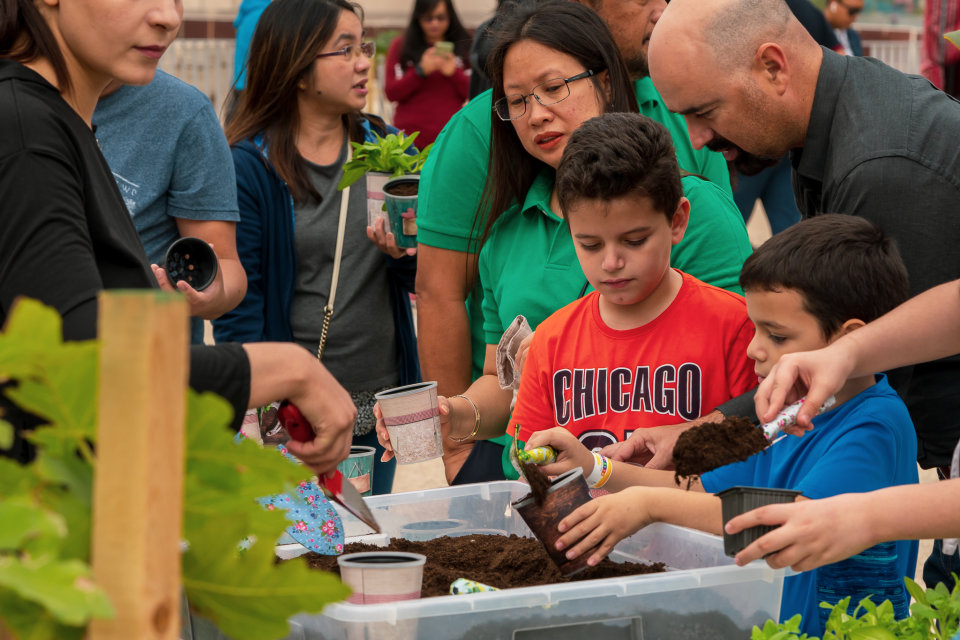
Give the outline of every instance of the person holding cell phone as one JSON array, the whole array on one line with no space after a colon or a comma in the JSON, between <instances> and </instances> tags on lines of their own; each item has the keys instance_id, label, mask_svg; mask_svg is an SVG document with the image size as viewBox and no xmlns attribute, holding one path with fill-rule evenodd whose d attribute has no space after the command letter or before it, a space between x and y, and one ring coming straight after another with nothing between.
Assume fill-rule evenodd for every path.
<instances>
[{"instance_id":1,"label":"person holding cell phone","mask_svg":"<svg viewBox=\"0 0 960 640\"><path fill-rule=\"evenodd\" d=\"M416 144L421 149L433 142L445 124L463 105L469 97L469 50L471 37L461 23L450 0L416 0L410 23L404 33L393 40L386 58L384 88L387 98L396 103L394 125L408 134L420 131Z\"/></svg>"}]
</instances>

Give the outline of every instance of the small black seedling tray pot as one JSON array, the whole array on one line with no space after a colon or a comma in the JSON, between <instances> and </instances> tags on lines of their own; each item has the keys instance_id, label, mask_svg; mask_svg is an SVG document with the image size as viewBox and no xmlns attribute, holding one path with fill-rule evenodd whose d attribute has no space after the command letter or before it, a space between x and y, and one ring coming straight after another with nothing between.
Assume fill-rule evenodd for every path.
<instances>
[{"instance_id":1,"label":"small black seedling tray pot","mask_svg":"<svg viewBox=\"0 0 960 640\"><path fill-rule=\"evenodd\" d=\"M736 516L762 506L770 504L792 502L803 492L793 490L735 486L716 494L721 499L722 507L722 518L724 527L730 519ZM758 525L744 530L736 534L728 534L723 531L724 547L724 553L731 557L765 534L777 528L777 526Z\"/></svg>"},{"instance_id":2,"label":"small black seedling tray pot","mask_svg":"<svg viewBox=\"0 0 960 640\"><path fill-rule=\"evenodd\" d=\"M185 281L197 291L202 291L213 283L216 277L218 268L218 260L214 251L206 241L193 237L182 237L170 245L166 253L164 265L167 277L174 286L181 280Z\"/></svg>"}]
</instances>

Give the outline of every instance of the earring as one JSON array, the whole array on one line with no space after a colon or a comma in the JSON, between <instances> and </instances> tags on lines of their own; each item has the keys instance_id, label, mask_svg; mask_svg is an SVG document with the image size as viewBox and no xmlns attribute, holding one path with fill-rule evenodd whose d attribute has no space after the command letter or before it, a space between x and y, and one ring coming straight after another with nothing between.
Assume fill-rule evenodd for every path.
<instances>
[{"instance_id":1,"label":"earring","mask_svg":"<svg viewBox=\"0 0 960 640\"><path fill-rule=\"evenodd\" d=\"M306 88L306 84L302 81L301 80L298 84L298 89L301 90L305 90Z\"/></svg>"}]
</instances>

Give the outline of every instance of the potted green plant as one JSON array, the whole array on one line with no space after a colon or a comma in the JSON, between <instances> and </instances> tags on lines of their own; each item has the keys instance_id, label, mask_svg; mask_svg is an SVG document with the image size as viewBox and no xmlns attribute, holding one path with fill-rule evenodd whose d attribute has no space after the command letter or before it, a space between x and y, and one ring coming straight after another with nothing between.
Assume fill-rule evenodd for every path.
<instances>
[{"instance_id":1,"label":"potted green plant","mask_svg":"<svg viewBox=\"0 0 960 640\"><path fill-rule=\"evenodd\" d=\"M375 226L377 220L384 218L387 232L396 229L402 233L400 217L392 224L387 214L384 193L385 184L392 178L412 176L421 170L429 153L432 144L419 151L412 146L420 132L415 132L408 136L402 133L390 134L382 137L376 134L374 142L352 143L353 153L351 160L344 165L344 173L337 187L341 190L355 183L362 177L366 178L368 226ZM414 200L402 209L412 208L416 211L416 204ZM395 233L398 243L402 242L401 233ZM406 223L407 230L411 230L410 223ZM406 246L415 246L415 242ZM415 226L412 230L415 236Z\"/></svg>"},{"instance_id":2,"label":"potted green plant","mask_svg":"<svg viewBox=\"0 0 960 640\"><path fill-rule=\"evenodd\" d=\"M910 606L910 616L896 621L892 603L888 600L876 606L869 597L861 600L853 613L849 613L850 597L844 598L835 605L821 603L821 607L830 610L822 640L947 640L954 637L960 627L960 585L956 585L951 592L942 583L925 590L910 578L905 578L906 587L914 601ZM769 619L762 629L755 626L752 631L751 640L819 640L799 632L802 615L798 614L780 624Z\"/></svg>"}]
</instances>

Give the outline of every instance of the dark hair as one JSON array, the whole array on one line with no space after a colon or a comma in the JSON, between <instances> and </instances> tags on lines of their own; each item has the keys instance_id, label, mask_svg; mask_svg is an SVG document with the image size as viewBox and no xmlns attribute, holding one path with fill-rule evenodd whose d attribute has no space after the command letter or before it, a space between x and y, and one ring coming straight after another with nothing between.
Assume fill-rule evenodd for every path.
<instances>
[{"instance_id":1,"label":"dark hair","mask_svg":"<svg viewBox=\"0 0 960 640\"><path fill-rule=\"evenodd\" d=\"M22 63L30 62L42 58L50 63L56 76L59 90L63 93L71 89L71 79L62 52L49 26L32 0L0 0L0 59L9 59Z\"/></svg>"},{"instance_id":2,"label":"dark hair","mask_svg":"<svg viewBox=\"0 0 960 640\"><path fill-rule=\"evenodd\" d=\"M341 13L347 11L355 13L363 21L361 6L346 0L275 0L267 6L259 20L250 45L246 89L242 92L236 112L226 125L226 137L231 145L262 133L272 165L289 188L294 199L302 200L309 195L320 201L321 196L310 183L304 163L296 147L296 135L299 125L297 102L298 85L310 72L320 51L333 35ZM345 115L345 123L353 141L362 142L365 136L360 112Z\"/></svg>"},{"instance_id":3,"label":"dark hair","mask_svg":"<svg viewBox=\"0 0 960 640\"><path fill-rule=\"evenodd\" d=\"M423 15L433 11L441 2L445 5L449 18L448 26L444 39L454 44L455 53L465 63L469 63L469 49L471 41L470 35L463 26L450 0L416 0L410 21L404 35L403 46L400 57L401 65L416 65L429 45L428 44L419 21Z\"/></svg>"},{"instance_id":4,"label":"dark hair","mask_svg":"<svg viewBox=\"0 0 960 640\"><path fill-rule=\"evenodd\" d=\"M801 295L805 310L816 318L825 339L832 337L847 320L857 319L870 323L906 300L909 294L908 274L893 239L865 219L849 215L826 214L802 221L770 238L745 260L740 277L740 284L744 291L756 290L775 291L794 289Z\"/></svg>"},{"instance_id":5,"label":"dark hair","mask_svg":"<svg viewBox=\"0 0 960 640\"><path fill-rule=\"evenodd\" d=\"M561 162L557 170L556 185L560 206L566 213L572 203L582 199L610 200L631 195L649 198L656 210L662 212L671 221L683 195L680 173L671 135L664 125L638 113L607 113L586 121L572 135L564 150Z\"/></svg>"},{"instance_id":6,"label":"dark hair","mask_svg":"<svg viewBox=\"0 0 960 640\"><path fill-rule=\"evenodd\" d=\"M497 43L487 61L493 85L493 103L504 96L503 81L504 60L510 48L520 41L532 41L575 58L587 69L599 74L606 70L609 75L609 96L605 95L597 76L589 79L603 99L603 112L638 112L635 93L625 63L607 26L595 12L583 5L565 0L548 0L534 3L520 3L497 24ZM537 174L545 165L528 154L521 144L510 122L503 121L491 111L492 126L489 170L474 224L475 230L483 224L480 245L486 239L495 220L514 202L521 203ZM478 247L471 247L471 252L480 251Z\"/></svg>"}]
</instances>

